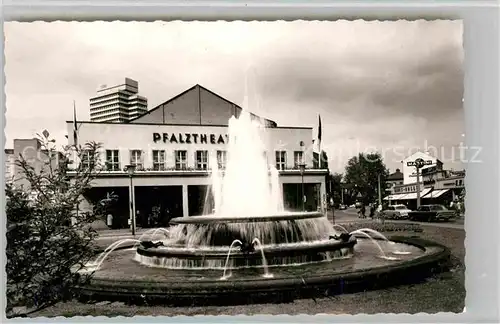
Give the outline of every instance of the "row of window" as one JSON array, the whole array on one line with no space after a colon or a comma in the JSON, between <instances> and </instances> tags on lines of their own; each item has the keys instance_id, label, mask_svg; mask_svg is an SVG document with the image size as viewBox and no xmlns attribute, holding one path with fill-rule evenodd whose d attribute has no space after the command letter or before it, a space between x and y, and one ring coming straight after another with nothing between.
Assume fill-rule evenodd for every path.
<instances>
[{"instance_id":1,"label":"row of window","mask_svg":"<svg viewBox=\"0 0 500 324\"><path fill-rule=\"evenodd\" d=\"M120 162L119 150L106 150L105 166L107 171L119 171L123 169ZM153 170L158 171L167 170L166 155L166 150L153 150L152 153ZM195 169L200 170L209 170L209 152L206 150L199 150L195 152ZM174 150L175 164L175 169L180 170L184 170L188 168L187 157L187 150ZM142 150L130 150L130 159L128 164L136 166L137 169L144 169L144 158ZM287 165L287 151L276 151L275 156L276 168L279 170L285 170ZM227 158L227 152L219 149L216 153L216 160L219 169L225 169ZM294 165L296 168L304 163L302 151L294 151ZM84 167L89 165L91 159L89 154L84 154L82 158L82 163Z\"/></svg>"},{"instance_id":2,"label":"row of window","mask_svg":"<svg viewBox=\"0 0 500 324\"><path fill-rule=\"evenodd\" d=\"M133 92L129 90L123 89L125 90L119 90L115 92L112 92L104 94L94 97L90 98L90 102L92 103L101 100L108 100L108 98L113 98L118 97L121 99L127 99L132 96L138 94L135 92Z\"/></svg>"}]
</instances>

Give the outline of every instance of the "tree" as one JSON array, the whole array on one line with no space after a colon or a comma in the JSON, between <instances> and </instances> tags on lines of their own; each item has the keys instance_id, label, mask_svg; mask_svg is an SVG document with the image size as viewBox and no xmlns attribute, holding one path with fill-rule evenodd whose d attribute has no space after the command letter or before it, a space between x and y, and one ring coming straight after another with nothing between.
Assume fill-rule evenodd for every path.
<instances>
[{"instance_id":1,"label":"tree","mask_svg":"<svg viewBox=\"0 0 500 324\"><path fill-rule=\"evenodd\" d=\"M330 198L333 198L334 204L337 205L341 203L342 199L341 200L342 181L343 175L340 173L331 173L328 175L327 182L327 186L328 194Z\"/></svg>"},{"instance_id":2,"label":"tree","mask_svg":"<svg viewBox=\"0 0 500 324\"><path fill-rule=\"evenodd\" d=\"M6 249L7 261L6 265L7 283L7 311L10 316L22 316L48 306L66 297L71 297L71 287L75 284L88 280L88 276L84 276L77 273L95 254L94 240L96 233L89 225L98 217L92 212L75 212L85 191L89 189L91 182L95 177L100 165L98 149L99 145L95 143L88 143L80 147L65 147L61 153L55 150L55 141L50 139L48 131L44 131L39 138L42 148L40 155L42 156L41 167L21 156L17 159L16 164L29 185L25 187L16 186L15 182L6 186L7 245ZM77 168L71 169L71 155L82 161ZM22 314L12 313L14 307L21 307L29 310Z\"/></svg>"},{"instance_id":3,"label":"tree","mask_svg":"<svg viewBox=\"0 0 500 324\"><path fill-rule=\"evenodd\" d=\"M361 200L365 205L378 200L378 179L380 175L380 186L381 190L385 190L386 186L386 182L389 172L384 163L379 152L365 154L361 153L357 156L352 157L348 162L345 171L345 179L347 186L350 190L352 195L357 196L359 193L361 196ZM384 194L382 191L382 198Z\"/></svg>"}]
</instances>

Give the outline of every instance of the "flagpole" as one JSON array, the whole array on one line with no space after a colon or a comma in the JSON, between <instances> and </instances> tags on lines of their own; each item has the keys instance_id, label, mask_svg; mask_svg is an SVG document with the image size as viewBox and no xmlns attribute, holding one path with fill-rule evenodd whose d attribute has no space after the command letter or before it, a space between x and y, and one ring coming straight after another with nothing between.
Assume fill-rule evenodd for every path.
<instances>
[{"instance_id":1,"label":"flagpole","mask_svg":"<svg viewBox=\"0 0 500 324\"><path fill-rule=\"evenodd\" d=\"M74 99L73 102L73 138L75 149L77 145L77 127L76 108L76 103ZM71 225L75 225L78 221L79 217L79 201L77 198L76 207L75 205L76 213L76 218L73 218L73 224Z\"/></svg>"},{"instance_id":2,"label":"flagpole","mask_svg":"<svg viewBox=\"0 0 500 324\"><path fill-rule=\"evenodd\" d=\"M73 136L74 146L77 147L78 143L78 133L77 135L78 129L77 123L76 108L76 102L77 101L73 100L73 116Z\"/></svg>"},{"instance_id":3,"label":"flagpole","mask_svg":"<svg viewBox=\"0 0 500 324\"><path fill-rule=\"evenodd\" d=\"M319 164L319 168L322 169L322 157L323 159L321 147L322 130L321 119L320 114L318 114L318 134L317 138L318 142L318 148Z\"/></svg>"}]
</instances>

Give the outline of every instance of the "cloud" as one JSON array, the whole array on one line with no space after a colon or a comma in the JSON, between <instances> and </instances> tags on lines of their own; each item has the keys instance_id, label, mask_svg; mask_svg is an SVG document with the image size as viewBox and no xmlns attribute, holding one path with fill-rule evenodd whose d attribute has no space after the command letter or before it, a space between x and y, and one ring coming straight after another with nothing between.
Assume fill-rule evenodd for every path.
<instances>
[{"instance_id":1,"label":"cloud","mask_svg":"<svg viewBox=\"0 0 500 324\"><path fill-rule=\"evenodd\" d=\"M419 21L367 22L359 20L330 22L221 22L211 23L197 22L139 23L133 22L55 23L23 23L7 22L4 29L6 42L7 146L15 138L29 137L45 128L64 139L65 121L72 118L73 99L77 104L79 118L89 119L88 101L99 85L128 77L138 80L141 94L148 97L150 109L197 83L239 104L243 102L245 73L250 72L250 110L277 121L279 125L316 126L317 115L321 114L324 127L323 146L335 148L352 146L352 138L363 146L389 147L393 145L416 145L425 139L446 146L456 145L463 131L463 110L462 106L463 72L462 21ZM340 170L348 157L337 158Z\"/></svg>"}]
</instances>

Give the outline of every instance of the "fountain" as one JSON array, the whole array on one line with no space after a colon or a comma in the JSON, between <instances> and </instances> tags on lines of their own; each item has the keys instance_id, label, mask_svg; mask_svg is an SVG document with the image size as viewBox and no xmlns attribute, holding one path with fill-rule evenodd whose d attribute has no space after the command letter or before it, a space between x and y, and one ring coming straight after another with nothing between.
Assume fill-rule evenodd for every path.
<instances>
[{"instance_id":1,"label":"fountain","mask_svg":"<svg viewBox=\"0 0 500 324\"><path fill-rule=\"evenodd\" d=\"M332 225L323 212L295 212L284 210L283 195L278 170L269 165L265 153L267 140L265 127L252 119L250 114L243 111L237 120L233 115L228 124L227 162L224 170L219 169L217 161L212 161L211 188L212 205L207 201L206 215L174 218L168 231L163 230L167 239L156 242L140 243L131 255L126 251L115 251L116 255L112 261L104 262L106 258L119 244L113 245L101 256L93 269L93 279L89 285L80 287L82 293L109 299L119 296L149 296L166 300L172 303L215 300L219 303L230 303L250 295L272 295L278 292L301 294L310 287L336 285L339 279L344 286L344 278L356 277L355 282L380 282L379 275L392 271L404 271L402 264L413 262L422 275L421 266L432 268L435 263L448 255L449 250L433 243L404 241L392 242L380 233L365 229L349 233L340 225ZM372 235L391 243L396 251L405 251L397 258L388 256ZM377 252L372 252L371 244L377 247ZM357 239L355 233L365 237ZM343 230L337 233L336 228Z\"/></svg>"}]
</instances>

